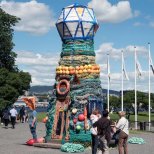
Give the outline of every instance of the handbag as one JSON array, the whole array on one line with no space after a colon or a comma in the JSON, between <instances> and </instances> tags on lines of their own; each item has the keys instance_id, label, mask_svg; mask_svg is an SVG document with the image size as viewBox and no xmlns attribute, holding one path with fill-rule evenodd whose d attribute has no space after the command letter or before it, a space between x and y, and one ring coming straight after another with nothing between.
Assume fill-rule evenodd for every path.
<instances>
[{"instance_id":1,"label":"handbag","mask_svg":"<svg viewBox=\"0 0 154 154\"><path fill-rule=\"evenodd\" d=\"M121 131L121 129L120 129L116 131L113 136L113 139L118 140L119 140L119 136Z\"/></svg>"},{"instance_id":2,"label":"handbag","mask_svg":"<svg viewBox=\"0 0 154 154\"><path fill-rule=\"evenodd\" d=\"M114 133L113 138L114 139L117 141L119 140L120 132L123 131L124 128L127 122L127 119L126 122L122 129L119 129Z\"/></svg>"}]
</instances>

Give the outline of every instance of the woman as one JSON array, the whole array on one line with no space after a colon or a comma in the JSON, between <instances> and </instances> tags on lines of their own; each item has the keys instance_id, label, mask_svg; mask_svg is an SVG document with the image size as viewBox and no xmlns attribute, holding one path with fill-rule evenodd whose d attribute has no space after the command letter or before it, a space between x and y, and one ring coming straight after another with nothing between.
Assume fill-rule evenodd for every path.
<instances>
[{"instance_id":1,"label":"woman","mask_svg":"<svg viewBox=\"0 0 154 154\"><path fill-rule=\"evenodd\" d=\"M121 130L119 134L118 148L119 154L123 154L123 150L124 150L124 154L128 154L128 148L127 143L129 132L129 123L127 119L125 117L125 112L123 111L119 111L121 112L118 112L120 118L116 126L117 129L120 130Z\"/></svg>"},{"instance_id":2,"label":"woman","mask_svg":"<svg viewBox=\"0 0 154 154\"><path fill-rule=\"evenodd\" d=\"M97 128L98 127L93 127L89 130L91 131L92 141L92 154L96 154L97 153L98 143ZM90 117L90 119L93 125L101 116L101 115L99 111L100 110L95 109L92 113Z\"/></svg>"}]
</instances>

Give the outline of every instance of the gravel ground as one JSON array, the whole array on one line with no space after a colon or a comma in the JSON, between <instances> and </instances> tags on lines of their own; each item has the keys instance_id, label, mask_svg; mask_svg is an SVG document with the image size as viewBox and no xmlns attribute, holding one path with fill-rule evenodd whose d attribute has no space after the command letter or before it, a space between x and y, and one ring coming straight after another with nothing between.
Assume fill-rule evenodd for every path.
<instances>
[{"instance_id":1,"label":"gravel ground","mask_svg":"<svg viewBox=\"0 0 154 154\"><path fill-rule=\"evenodd\" d=\"M31 138L31 136L28 125L27 123L17 123L15 129L12 129L11 126L7 129L3 128L5 127L1 125L0 128L0 154L43 154L61 154L64 153L59 150L50 149L33 147L34 146L29 146L25 145L25 142ZM153 141L154 137L154 133L140 133L138 134L131 134L130 137L134 136L137 137L141 137L145 140L146 144L143 145L129 144L129 154L153 154L154 152L154 143ZM37 127L37 131L38 137L42 137L45 136L45 127L43 123L38 123ZM110 149L110 154L118 154L118 152L116 148L112 149ZM89 149L87 149L83 154L91 154L91 150Z\"/></svg>"}]
</instances>

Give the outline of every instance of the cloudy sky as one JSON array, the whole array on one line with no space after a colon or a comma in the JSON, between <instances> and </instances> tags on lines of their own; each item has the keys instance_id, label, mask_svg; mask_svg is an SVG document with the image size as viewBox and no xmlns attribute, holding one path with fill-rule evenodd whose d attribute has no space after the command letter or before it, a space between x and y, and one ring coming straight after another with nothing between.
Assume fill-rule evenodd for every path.
<instances>
[{"instance_id":1,"label":"cloudy sky","mask_svg":"<svg viewBox=\"0 0 154 154\"><path fill-rule=\"evenodd\" d=\"M154 0L133 0L129 1L125 0L57 0L0 0L0 5L3 10L10 14L20 17L21 21L14 27L15 32L13 40L15 44L14 50L18 55L16 62L21 70L28 71L32 76L32 81L31 85L53 85L55 74L55 68L58 64L61 50L61 41L55 26L55 23L59 16L63 7L76 3L82 4L87 6L93 7L94 10L99 23L99 29L95 37L95 47L97 63L101 65L101 79L103 88L107 88L107 53L110 54L111 89L117 90L121 90L121 50L124 50L125 65L130 81L124 80L124 89L134 89L134 46L136 46L138 60L139 60L142 70L142 77L137 79L137 89L144 91L148 91L148 42L151 42L151 56L154 62L154 12L153 8L154 4ZM154 93L154 76L151 71L151 89Z\"/></svg>"}]
</instances>

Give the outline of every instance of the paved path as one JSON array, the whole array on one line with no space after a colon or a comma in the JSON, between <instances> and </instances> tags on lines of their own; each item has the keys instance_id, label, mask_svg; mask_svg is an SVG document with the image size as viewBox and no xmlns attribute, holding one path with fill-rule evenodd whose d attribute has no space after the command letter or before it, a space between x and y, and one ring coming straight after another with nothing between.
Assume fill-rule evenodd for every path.
<instances>
[{"instance_id":1,"label":"paved path","mask_svg":"<svg viewBox=\"0 0 154 154\"><path fill-rule=\"evenodd\" d=\"M31 138L31 133L30 135L28 124L26 123L20 123L18 124L17 124L15 129L12 129L11 126L7 129L3 128L3 126L0 126L0 154L60 154L64 153L59 150L50 149L33 147L34 146L29 146L25 145L25 142L29 139ZM154 143L153 141L154 137L154 133L146 133L142 134L131 134L131 136L142 137L146 142L146 144L142 145L135 145L129 144L129 154L153 154L154 152ZM37 127L38 128L37 131L38 137L43 137L45 134L45 127L43 123L39 123ZM110 152L110 154L118 154L117 149L111 149ZM90 148L83 153L81 154L91 154Z\"/></svg>"}]
</instances>

